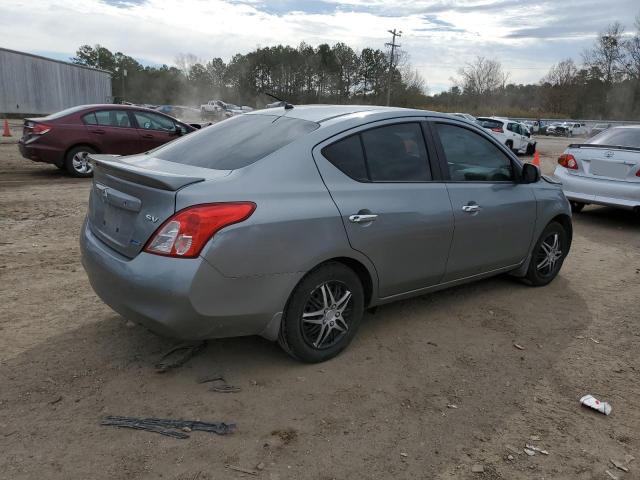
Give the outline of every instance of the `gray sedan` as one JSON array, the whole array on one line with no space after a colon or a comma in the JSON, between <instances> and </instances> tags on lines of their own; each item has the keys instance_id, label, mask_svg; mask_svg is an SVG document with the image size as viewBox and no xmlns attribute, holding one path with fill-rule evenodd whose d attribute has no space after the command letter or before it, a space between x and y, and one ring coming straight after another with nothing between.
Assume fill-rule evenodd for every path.
<instances>
[{"instance_id":1,"label":"gray sedan","mask_svg":"<svg viewBox=\"0 0 640 480\"><path fill-rule=\"evenodd\" d=\"M571 202L573 212L580 212L586 204L596 204L640 211L640 125L610 128L581 144L571 144L560 157L554 174L556 178L562 182L565 194Z\"/></svg>"},{"instance_id":2,"label":"gray sedan","mask_svg":"<svg viewBox=\"0 0 640 480\"><path fill-rule=\"evenodd\" d=\"M159 333L187 341L254 334L276 341L295 358L308 362L324 361L340 353L352 340L367 308L507 272L535 286L546 285L557 275L570 248L572 233L570 206L557 182L541 177L536 166L522 162L480 127L453 116L425 111L369 106L286 106L240 115L176 140L146 154L124 157L91 155L95 169L88 213L81 234L82 259L93 289L114 311Z\"/></svg>"}]
</instances>

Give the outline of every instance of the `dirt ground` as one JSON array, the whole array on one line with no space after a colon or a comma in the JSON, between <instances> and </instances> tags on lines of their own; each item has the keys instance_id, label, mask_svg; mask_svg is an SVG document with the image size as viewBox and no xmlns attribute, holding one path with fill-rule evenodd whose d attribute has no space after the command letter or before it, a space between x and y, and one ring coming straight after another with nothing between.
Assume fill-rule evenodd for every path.
<instances>
[{"instance_id":1,"label":"dirt ground","mask_svg":"<svg viewBox=\"0 0 640 480\"><path fill-rule=\"evenodd\" d=\"M376 314L368 314L352 346L338 358L320 365L303 365L288 358L276 345L257 337L211 341L204 352L179 369L162 375L155 372L154 363L172 344L139 327L129 325L93 294L79 260L78 237L91 181L70 178L51 166L35 164L20 157L16 145L0 145L0 479L163 479L200 480L254 478L227 466L256 469L258 479L608 479L606 469L620 479L640 479L640 221L630 213L602 207L588 207L574 219L574 245L559 277L548 287L533 289L505 276L378 308ZM236 422L237 432L226 437L195 431L184 441L142 431L100 426L100 420L107 414ZM566 143L566 139L540 139L544 171L549 174ZM229 383L242 387L240 393L214 393L196 379L221 372ZM579 398L588 392L612 403L613 413L607 417L580 407ZM627 473L614 467L609 459L622 461L635 455ZM550 453L527 456L522 449L529 442ZM474 465L482 465L484 473L473 473Z\"/></svg>"}]
</instances>

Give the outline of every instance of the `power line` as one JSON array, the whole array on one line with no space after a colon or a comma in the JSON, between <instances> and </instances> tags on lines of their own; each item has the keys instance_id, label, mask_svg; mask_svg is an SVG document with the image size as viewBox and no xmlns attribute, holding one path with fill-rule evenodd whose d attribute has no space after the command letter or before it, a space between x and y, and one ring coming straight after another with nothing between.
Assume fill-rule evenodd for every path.
<instances>
[{"instance_id":1,"label":"power line","mask_svg":"<svg viewBox=\"0 0 640 480\"><path fill-rule=\"evenodd\" d=\"M392 42L384 44L391 47L389 65L387 95L386 105L389 106L390 102L391 86L395 49L396 47L400 47L400 45L395 43L397 37L401 37L402 31L397 31L394 27L394 30L388 30L388 32L392 34Z\"/></svg>"}]
</instances>

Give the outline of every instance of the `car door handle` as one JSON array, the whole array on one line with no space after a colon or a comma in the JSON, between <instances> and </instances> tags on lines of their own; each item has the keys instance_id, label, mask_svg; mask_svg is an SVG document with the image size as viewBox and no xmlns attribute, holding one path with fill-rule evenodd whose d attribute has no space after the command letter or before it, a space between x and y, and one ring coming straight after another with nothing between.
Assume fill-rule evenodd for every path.
<instances>
[{"instance_id":1,"label":"car door handle","mask_svg":"<svg viewBox=\"0 0 640 480\"><path fill-rule=\"evenodd\" d=\"M144 134L140 136L143 138L146 139L152 139L155 137L151 134Z\"/></svg>"},{"instance_id":2,"label":"car door handle","mask_svg":"<svg viewBox=\"0 0 640 480\"><path fill-rule=\"evenodd\" d=\"M474 213L480 211L481 207L478 205L464 205L462 208L463 211L469 213Z\"/></svg>"},{"instance_id":3,"label":"car door handle","mask_svg":"<svg viewBox=\"0 0 640 480\"><path fill-rule=\"evenodd\" d=\"M101 129L95 129L90 131L93 133L100 134L105 134L106 132L105 130Z\"/></svg>"},{"instance_id":4,"label":"car door handle","mask_svg":"<svg viewBox=\"0 0 640 480\"><path fill-rule=\"evenodd\" d=\"M376 220L378 216L379 215L373 214L357 214L349 216L349 221L353 223L368 223Z\"/></svg>"}]
</instances>

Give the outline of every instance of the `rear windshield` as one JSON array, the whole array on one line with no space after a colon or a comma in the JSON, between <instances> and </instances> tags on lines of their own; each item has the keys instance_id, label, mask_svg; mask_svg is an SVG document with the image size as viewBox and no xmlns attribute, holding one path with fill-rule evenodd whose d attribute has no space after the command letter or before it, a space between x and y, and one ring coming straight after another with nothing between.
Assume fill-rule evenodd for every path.
<instances>
[{"instance_id":1,"label":"rear windshield","mask_svg":"<svg viewBox=\"0 0 640 480\"><path fill-rule=\"evenodd\" d=\"M487 129L496 128L502 128L503 126L503 122L498 120L481 118L477 118L480 124L483 128L489 128Z\"/></svg>"},{"instance_id":2,"label":"rear windshield","mask_svg":"<svg viewBox=\"0 0 640 480\"><path fill-rule=\"evenodd\" d=\"M42 120L54 120L77 112L85 109L89 106L85 105L81 105L79 106L72 107L49 115L45 117L42 117Z\"/></svg>"},{"instance_id":3,"label":"rear windshield","mask_svg":"<svg viewBox=\"0 0 640 480\"><path fill-rule=\"evenodd\" d=\"M317 123L288 117L258 114L236 116L190 134L152 151L153 156L164 160L182 164L220 170L233 170L247 166L270 154L319 127Z\"/></svg>"},{"instance_id":4,"label":"rear windshield","mask_svg":"<svg viewBox=\"0 0 640 480\"><path fill-rule=\"evenodd\" d=\"M587 141L590 144L615 146L634 147L640 148L640 128L611 128L613 129L608 129Z\"/></svg>"}]
</instances>

